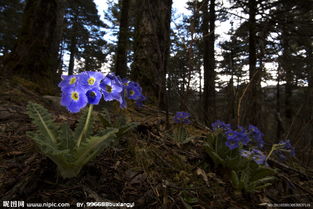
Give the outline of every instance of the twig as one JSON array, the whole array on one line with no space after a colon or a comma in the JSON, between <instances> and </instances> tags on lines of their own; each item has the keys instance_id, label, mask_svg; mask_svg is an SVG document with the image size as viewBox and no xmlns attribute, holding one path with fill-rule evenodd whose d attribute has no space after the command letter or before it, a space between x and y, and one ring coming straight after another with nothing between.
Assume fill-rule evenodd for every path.
<instances>
[{"instance_id":1,"label":"twig","mask_svg":"<svg viewBox=\"0 0 313 209\"><path fill-rule=\"evenodd\" d=\"M254 79L259 70L256 70L252 77L250 81L244 90L244 91L240 98L239 97L237 112L237 124L239 127L240 123L240 113L241 105L243 98L245 95L247 91L251 85L254 81Z\"/></svg>"}]
</instances>

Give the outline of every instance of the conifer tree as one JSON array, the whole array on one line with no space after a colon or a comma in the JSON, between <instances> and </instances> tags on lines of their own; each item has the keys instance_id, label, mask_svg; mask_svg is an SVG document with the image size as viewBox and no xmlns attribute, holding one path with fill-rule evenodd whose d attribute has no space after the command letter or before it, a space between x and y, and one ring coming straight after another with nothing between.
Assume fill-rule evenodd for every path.
<instances>
[{"instance_id":1,"label":"conifer tree","mask_svg":"<svg viewBox=\"0 0 313 209\"><path fill-rule=\"evenodd\" d=\"M105 25L100 19L95 3L91 0L68 0L67 5L65 17L66 27L64 33L65 50L69 51L70 57L68 67L68 74L70 75L74 73L75 66L75 60L79 61L83 60L77 68L77 70L96 70L100 69L101 65L105 60L105 45L106 43L103 38L104 32L102 29Z\"/></svg>"},{"instance_id":2,"label":"conifer tree","mask_svg":"<svg viewBox=\"0 0 313 209\"><path fill-rule=\"evenodd\" d=\"M25 5L25 2L21 0L4 0L0 1L0 36L0 52L4 55L12 51L16 43L21 27L23 9Z\"/></svg>"},{"instance_id":3,"label":"conifer tree","mask_svg":"<svg viewBox=\"0 0 313 209\"><path fill-rule=\"evenodd\" d=\"M12 74L31 81L36 85L38 90L48 93L52 93L56 87L57 77L56 71L58 63L58 51L61 38L64 12L64 0L27 0L23 16L23 21L20 35L17 42L16 46L11 54L7 58L4 63L6 73L11 76Z\"/></svg>"}]
</instances>

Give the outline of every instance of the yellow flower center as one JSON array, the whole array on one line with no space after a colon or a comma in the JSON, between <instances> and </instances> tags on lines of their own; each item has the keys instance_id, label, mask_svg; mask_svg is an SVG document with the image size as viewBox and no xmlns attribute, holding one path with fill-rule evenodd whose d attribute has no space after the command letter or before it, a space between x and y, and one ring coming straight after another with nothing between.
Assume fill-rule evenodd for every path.
<instances>
[{"instance_id":1,"label":"yellow flower center","mask_svg":"<svg viewBox=\"0 0 313 209\"><path fill-rule=\"evenodd\" d=\"M91 77L88 79L88 84L90 85L94 85L95 81L95 78Z\"/></svg>"},{"instance_id":2,"label":"yellow flower center","mask_svg":"<svg viewBox=\"0 0 313 209\"><path fill-rule=\"evenodd\" d=\"M72 77L69 82L69 84L74 84L76 81L76 77Z\"/></svg>"},{"instance_id":3,"label":"yellow flower center","mask_svg":"<svg viewBox=\"0 0 313 209\"><path fill-rule=\"evenodd\" d=\"M79 99L79 95L78 92L74 92L76 91L72 92L71 97L73 100L77 101Z\"/></svg>"},{"instance_id":4,"label":"yellow flower center","mask_svg":"<svg viewBox=\"0 0 313 209\"><path fill-rule=\"evenodd\" d=\"M130 90L130 96L133 96L135 93L133 90Z\"/></svg>"},{"instance_id":5,"label":"yellow flower center","mask_svg":"<svg viewBox=\"0 0 313 209\"><path fill-rule=\"evenodd\" d=\"M109 93L113 92L112 91L112 87L108 85L106 87L106 91Z\"/></svg>"}]
</instances>

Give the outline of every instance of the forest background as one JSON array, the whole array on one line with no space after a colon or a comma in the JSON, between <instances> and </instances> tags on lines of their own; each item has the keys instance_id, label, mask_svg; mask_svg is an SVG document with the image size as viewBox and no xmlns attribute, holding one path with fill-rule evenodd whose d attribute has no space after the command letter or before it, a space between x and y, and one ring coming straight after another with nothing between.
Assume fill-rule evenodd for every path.
<instances>
[{"instance_id":1,"label":"forest background","mask_svg":"<svg viewBox=\"0 0 313 209\"><path fill-rule=\"evenodd\" d=\"M147 98L146 104L154 104L166 112L185 111L191 113L193 118L208 126L218 119L231 123L233 126L253 124L260 128L265 135L266 142L271 144L289 138L299 154L298 157L306 167L312 164L313 145L313 70L312 65L313 27L313 2L309 0L223 0L186 1L186 14L179 16L173 9L173 0L148 1L143 0L107 1L107 8L102 15L93 0L27 0L2 0L0 4L0 56L2 71L2 76L26 83L30 80L32 88L42 94L59 95L57 85L62 74L74 74L83 71L112 71L122 77L128 77L140 83ZM229 25L229 31L218 32L219 24Z\"/></svg>"}]
</instances>

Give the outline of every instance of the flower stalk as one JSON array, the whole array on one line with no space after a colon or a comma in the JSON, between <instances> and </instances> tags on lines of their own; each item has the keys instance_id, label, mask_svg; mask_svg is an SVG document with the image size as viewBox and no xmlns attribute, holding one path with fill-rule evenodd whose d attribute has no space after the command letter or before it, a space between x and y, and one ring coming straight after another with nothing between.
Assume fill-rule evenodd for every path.
<instances>
[{"instance_id":1,"label":"flower stalk","mask_svg":"<svg viewBox=\"0 0 313 209\"><path fill-rule=\"evenodd\" d=\"M88 110L88 112L84 127L79 137L77 142L76 147L79 147L81 142L83 138L84 137L85 137L87 130L89 126L91 115L93 109L93 105L91 104L90 103Z\"/></svg>"}]
</instances>

